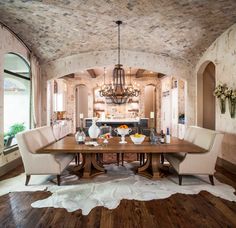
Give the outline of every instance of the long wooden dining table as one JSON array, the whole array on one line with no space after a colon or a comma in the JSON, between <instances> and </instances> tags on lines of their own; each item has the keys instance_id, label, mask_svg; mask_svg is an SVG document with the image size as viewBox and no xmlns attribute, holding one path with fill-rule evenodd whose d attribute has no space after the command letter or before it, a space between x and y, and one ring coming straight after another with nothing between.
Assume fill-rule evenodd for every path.
<instances>
[{"instance_id":1,"label":"long wooden dining table","mask_svg":"<svg viewBox=\"0 0 236 228\"><path fill-rule=\"evenodd\" d=\"M139 174L152 179L158 179L162 177L162 174L160 170L160 154L181 152L190 153L205 153L206 150L194 144L187 141L172 137L170 144L151 144L147 139L141 144L135 144L131 141L129 137L126 137L127 144L119 144L120 138L116 137L111 138L107 144L104 144L102 140L97 141L99 145L95 146L82 144L77 144L73 136L66 136L60 140L53 143L37 151L37 153L63 154L66 153L74 153L76 154L81 153L83 158L82 162L75 167L75 172L80 172L83 178L90 178L96 175L107 172L103 166L97 159L96 154L115 153L145 153L147 156L146 162L137 169L137 174Z\"/></svg>"}]
</instances>

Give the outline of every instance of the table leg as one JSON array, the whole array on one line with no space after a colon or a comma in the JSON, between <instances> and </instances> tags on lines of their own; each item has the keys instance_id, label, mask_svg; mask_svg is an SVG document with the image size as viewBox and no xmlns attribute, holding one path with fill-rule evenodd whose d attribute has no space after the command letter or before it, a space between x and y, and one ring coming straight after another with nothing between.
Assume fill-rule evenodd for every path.
<instances>
[{"instance_id":1,"label":"table leg","mask_svg":"<svg viewBox=\"0 0 236 228\"><path fill-rule=\"evenodd\" d=\"M137 173L143 176L147 177L151 179L159 179L163 176L160 172L159 170L160 164L160 154L156 153L151 154L150 152L148 155L147 153L147 159L143 166L139 167Z\"/></svg>"},{"instance_id":2,"label":"table leg","mask_svg":"<svg viewBox=\"0 0 236 228\"><path fill-rule=\"evenodd\" d=\"M83 172L82 177L85 178L90 178L96 175L101 174L106 172L107 171L103 167L98 164L96 158L96 154L92 153L85 153L83 154L84 160Z\"/></svg>"}]
</instances>

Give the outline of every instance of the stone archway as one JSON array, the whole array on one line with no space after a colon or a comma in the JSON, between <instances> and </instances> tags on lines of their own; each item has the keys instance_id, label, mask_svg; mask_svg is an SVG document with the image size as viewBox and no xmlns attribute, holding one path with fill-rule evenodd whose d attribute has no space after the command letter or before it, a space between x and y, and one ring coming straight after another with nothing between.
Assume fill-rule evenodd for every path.
<instances>
[{"instance_id":1,"label":"stone archway","mask_svg":"<svg viewBox=\"0 0 236 228\"><path fill-rule=\"evenodd\" d=\"M155 54L142 52L123 50L121 52L121 63L125 66L131 66L137 68L143 69L147 69L151 71L163 73L167 75L175 75L176 78L181 78L187 81L188 85L190 82L191 86L187 88L188 98L186 106L189 107L186 114L188 121L187 125L191 125L195 124L195 82L191 77L193 72L192 66L188 63L183 60L160 54ZM65 75L72 74L86 69L90 69L94 67L100 67L114 65L117 63L117 52L110 50L108 51L100 51L85 53L78 54L59 59L46 63L41 66L43 75L45 80L49 80L55 78L61 77ZM41 99L46 100L46 98L44 97Z\"/></svg>"},{"instance_id":2,"label":"stone archway","mask_svg":"<svg viewBox=\"0 0 236 228\"><path fill-rule=\"evenodd\" d=\"M197 76L197 125L206 128L210 129L215 130L215 97L213 96L213 92L215 88L215 66L213 62L207 61L203 63L199 69Z\"/></svg>"},{"instance_id":3,"label":"stone archway","mask_svg":"<svg viewBox=\"0 0 236 228\"><path fill-rule=\"evenodd\" d=\"M59 59L46 63L42 65L42 70L43 74L47 80L60 77L74 73L82 70L89 69L95 67L100 67L113 65L117 64L117 52L109 50L110 51L101 51L93 52L78 54ZM175 77L180 77L188 80L192 68L190 65L181 59L178 59L167 56L162 55L158 55L150 53L122 50L121 53L121 63L125 66L131 66L136 68L147 69L151 71L163 73L167 75L175 75Z\"/></svg>"}]
</instances>

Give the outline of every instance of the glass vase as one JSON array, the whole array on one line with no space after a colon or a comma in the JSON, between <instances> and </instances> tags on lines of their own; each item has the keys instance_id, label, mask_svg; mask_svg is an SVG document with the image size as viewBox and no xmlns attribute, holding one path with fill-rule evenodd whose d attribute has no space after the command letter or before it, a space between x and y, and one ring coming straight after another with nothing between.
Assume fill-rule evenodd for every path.
<instances>
[{"instance_id":1,"label":"glass vase","mask_svg":"<svg viewBox=\"0 0 236 228\"><path fill-rule=\"evenodd\" d=\"M230 114L231 118L235 118L236 108L236 99L228 99L229 109Z\"/></svg>"},{"instance_id":2,"label":"glass vase","mask_svg":"<svg viewBox=\"0 0 236 228\"><path fill-rule=\"evenodd\" d=\"M224 114L226 110L226 100L224 99L219 99L220 107L221 114Z\"/></svg>"}]
</instances>

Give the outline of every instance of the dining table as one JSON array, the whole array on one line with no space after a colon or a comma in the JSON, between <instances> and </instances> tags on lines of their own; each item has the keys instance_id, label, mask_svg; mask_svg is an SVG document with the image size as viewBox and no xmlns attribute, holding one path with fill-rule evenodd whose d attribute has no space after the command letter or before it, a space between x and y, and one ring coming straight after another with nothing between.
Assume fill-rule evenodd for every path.
<instances>
[{"instance_id":1,"label":"dining table","mask_svg":"<svg viewBox=\"0 0 236 228\"><path fill-rule=\"evenodd\" d=\"M162 144L161 143L153 144L149 141L148 137L140 144L134 144L129 137L125 138L127 143L123 144L119 143L121 138L117 137L109 138L108 143L103 143L103 139L99 139L95 142L93 142L89 139L90 138L86 139L86 144L78 144L76 141L74 136L67 136L63 138L38 150L36 153L62 154L69 153L77 154L81 154L83 159L79 164L75 166L74 171L84 178L90 178L96 175L101 174L106 172L106 171L103 165L97 158L97 154L116 153L133 153L138 154L142 153L146 154L146 160L144 164L140 165L137 170L137 174L147 177L151 179L159 179L163 176L160 167L161 167L160 158L161 155L167 153L177 153L181 152L186 153L205 153L206 150L192 143L175 137L171 137L171 142L167 144L166 143Z\"/></svg>"}]
</instances>

